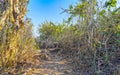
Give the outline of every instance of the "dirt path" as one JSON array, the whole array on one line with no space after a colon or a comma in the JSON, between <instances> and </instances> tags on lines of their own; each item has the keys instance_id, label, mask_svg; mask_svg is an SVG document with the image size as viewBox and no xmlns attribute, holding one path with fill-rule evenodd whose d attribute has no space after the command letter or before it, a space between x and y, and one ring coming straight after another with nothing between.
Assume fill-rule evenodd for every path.
<instances>
[{"instance_id":1,"label":"dirt path","mask_svg":"<svg viewBox=\"0 0 120 75\"><path fill-rule=\"evenodd\" d=\"M75 75L77 74L72 74L72 70L71 70L69 65L67 65L68 62L64 59L59 56L52 55L54 56L49 56L50 59L48 60L40 60L40 63L38 63L40 64L36 63L37 65L31 68L31 67L27 69L25 73L23 74L26 75Z\"/></svg>"}]
</instances>

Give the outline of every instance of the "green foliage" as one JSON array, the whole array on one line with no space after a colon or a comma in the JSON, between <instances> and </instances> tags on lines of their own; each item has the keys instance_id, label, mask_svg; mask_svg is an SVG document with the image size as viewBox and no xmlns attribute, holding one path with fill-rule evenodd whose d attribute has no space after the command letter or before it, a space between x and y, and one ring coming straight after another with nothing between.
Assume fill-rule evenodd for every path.
<instances>
[{"instance_id":1,"label":"green foliage","mask_svg":"<svg viewBox=\"0 0 120 75\"><path fill-rule=\"evenodd\" d=\"M47 21L43 23L39 28L39 30L40 38L44 40L44 39L48 39L50 37L55 36L53 37L58 37L65 29L66 25L64 24L60 25L62 24L55 25L55 24L51 22L47 22Z\"/></svg>"},{"instance_id":2,"label":"green foliage","mask_svg":"<svg viewBox=\"0 0 120 75\"><path fill-rule=\"evenodd\" d=\"M116 7L117 0L108 0L105 5L105 6L110 8L111 7Z\"/></svg>"},{"instance_id":3,"label":"green foliage","mask_svg":"<svg viewBox=\"0 0 120 75\"><path fill-rule=\"evenodd\" d=\"M100 13L101 16L105 14L106 11L104 10L103 9Z\"/></svg>"}]
</instances>

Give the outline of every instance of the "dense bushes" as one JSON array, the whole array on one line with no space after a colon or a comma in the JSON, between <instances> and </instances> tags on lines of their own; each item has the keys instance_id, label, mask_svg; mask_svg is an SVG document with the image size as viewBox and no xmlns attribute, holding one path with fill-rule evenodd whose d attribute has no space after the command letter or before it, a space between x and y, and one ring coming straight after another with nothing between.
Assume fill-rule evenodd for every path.
<instances>
[{"instance_id":1,"label":"dense bushes","mask_svg":"<svg viewBox=\"0 0 120 75\"><path fill-rule=\"evenodd\" d=\"M70 14L70 19L69 17L68 22L70 23L54 24L50 22L44 23L47 25L42 24L41 26L43 26L39 29L40 37L38 38L42 38L42 36L48 36L48 35L50 36L46 38L43 40L47 40L46 43L49 43L51 39L53 43L54 42L57 42L61 44L60 49L61 47L63 51L62 54L67 53L66 55L72 59L71 63L72 63L73 68L76 72L79 68L80 70L82 75L86 75L86 73L90 74L91 75L98 75L96 74L105 75L118 75L118 68L120 60L119 61L120 53L120 40L119 42L120 34L120 12L119 8L113 8L117 1L111 0L105 3L105 7L106 6L106 8L99 10L95 10L98 9L99 9L99 3L97 7L97 0L86 0L84 1L82 0L80 4L79 2L76 6L72 6L72 4L68 10L64 10L69 14ZM48 34L42 33L46 31L47 31ZM73 19L75 18L76 19L77 17L77 22ZM71 22L72 20L74 23L74 24ZM108 3L110 4L106 5ZM51 42L50 46L52 44ZM118 60L117 61L117 62L114 61ZM112 7L112 11L111 9Z\"/></svg>"},{"instance_id":2,"label":"dense bushes","mask_svg":"<svg viewBox=\"0 0 120 75\"><path fill-rule=\"evenodd\" d=\"M39 45L43 45L43 42L45 47L45 43L47 47L47 45L51 45L55 42L58 42L61 47L66 48L72 47L75 46L75 42L76 44L79 39L78 37L79 33L79 29L78 31L77 26L71 26L66 24L68 23L59 24L55 25L54 23L50 22L47 22L43 23L39 29L39 34L40 32L39 40L40 38L41 44Z\"/></svg>"}]
</instances>

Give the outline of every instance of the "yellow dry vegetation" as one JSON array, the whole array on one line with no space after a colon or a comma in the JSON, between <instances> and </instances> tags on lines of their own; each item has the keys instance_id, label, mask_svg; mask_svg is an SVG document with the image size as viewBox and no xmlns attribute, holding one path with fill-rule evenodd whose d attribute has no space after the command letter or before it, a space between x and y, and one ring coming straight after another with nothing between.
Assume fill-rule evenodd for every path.
<instances>
[{"instance_id":1,"label":"yellow dry vegetation","mask_svg":"<svg viewBox=\"0 0 120 75\"><path fill-rule=\"evenodd\" d=\"M31 59L35 49L35 45L34 40L32 34L27 34L29 33L33 33L31 32L32 28L32 27L31 23L26 23L27 21L25 23L24 17L26 14L27 10L28 0L4 0L5 3L7 3L6 9L0 13L1 14L3 15L0 15L0 68L1 66L3 71L6 67L7 68L14 66L17 66L18 63L24 62Z\"/></svg>"}]
</instances>

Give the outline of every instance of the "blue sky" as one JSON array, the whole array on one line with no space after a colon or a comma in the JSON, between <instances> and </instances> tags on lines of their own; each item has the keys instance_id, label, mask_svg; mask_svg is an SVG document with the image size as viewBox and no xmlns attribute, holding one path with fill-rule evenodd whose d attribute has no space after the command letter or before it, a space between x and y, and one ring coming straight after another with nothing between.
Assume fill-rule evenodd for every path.
<instances>
[{"instance_id":1,"label":"blue sky","mask_svg":"<svg viewBox=\"0 0 120 75\"><path fill-rule=\"evenodd\" d=\"M70 7L68 6L72 4L73 5L79 1L77 0L30 0L30 2L28 6L28 10L29 10L27 14L27 17L31 18L34 25L34 32L33 32L35 36L37 35L37 31L38 25L39 25L45 21L48 20L46 21L51 21L55 23L59 23L63 21L62 20L67 18L68 16L68 14L62 13L64 14L60 14L62 11L61 7L62 8L68 9L66 8Z\"/></svg>"}]
</instances>

